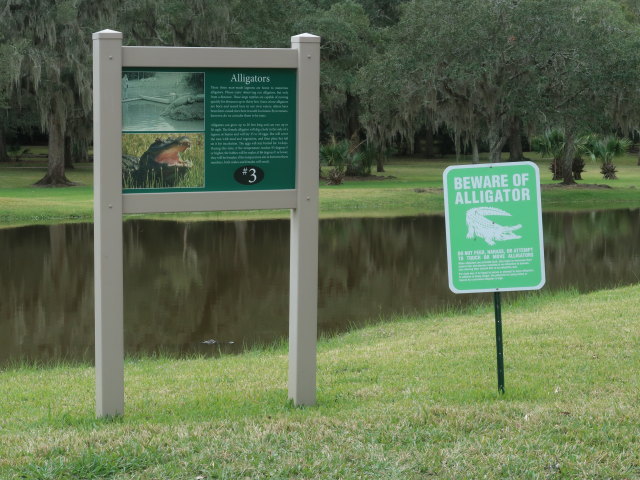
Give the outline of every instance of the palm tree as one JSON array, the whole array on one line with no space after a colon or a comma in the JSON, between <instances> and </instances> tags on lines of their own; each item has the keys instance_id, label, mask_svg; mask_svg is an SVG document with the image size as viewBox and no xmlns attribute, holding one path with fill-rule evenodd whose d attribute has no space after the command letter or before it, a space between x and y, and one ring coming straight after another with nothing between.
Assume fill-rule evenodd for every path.
<instances>
[{"instance_id":1,"label":"palm tree","mask_svg":"<svg viewBox=\"0 0 640 480\"><path fill-rule=\"evenodd\" d=\"M566 147L566 143L564 131L558 128L549 128L541 135L533 138L532 143L532 148L537 151L544 157L551 157L552 161L550 168L553 175L553 180L563 180L562 161ZM572 171L574 180L582 180L581 174L584 170L584 162L580 156L581 151L580 147L583 141L583 136L575 141L577 149L572 164Z\"/></svg>"},{"instance_id":2,"label":"palm tree","mask_svg":"<svg viewBox=\"0 0 640 480\"><path fill-rule=\"evenodd\" d=\"M544 157L552 157L552 163L550 169L553 174L553 180L562 180L561 161L565 146L564 132L562 130L555 128L546 129L543 134L533 139L532 144L533 149L539 152Z\"/></svg>"},{"instance_id":3,"label":"palm tree","mask_svg":"<svg viewBox=\"0 0 640 480\"><path fill-rule=\"evenodd\" d=\"M626 153L631 145L631 141L625 138L620 138L613 136L608 136L603 138L599 138L595 136L590 136L583 148L593 161L602 161L601 173L605 179L617 179L617 170L612 160Z\"/></svg>"}]
</instances>

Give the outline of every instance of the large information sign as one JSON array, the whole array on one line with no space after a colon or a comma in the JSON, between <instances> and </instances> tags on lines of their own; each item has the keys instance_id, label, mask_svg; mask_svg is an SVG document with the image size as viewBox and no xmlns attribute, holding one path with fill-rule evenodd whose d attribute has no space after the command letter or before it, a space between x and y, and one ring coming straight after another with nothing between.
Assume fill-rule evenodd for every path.
<instances>
[{"instance_id":1,"label":"large information sign","mask_svg":"<svg viewBox=\"0 0 640 480\"><path fill-rule=\"evenodd\" d=\"M473 165L448 167L443 174L449 282L450 289L456 293L491 292L541 289L545 282L544 257L542 231L539 171L537 166L530 162L515 162L513 163Z\"/></svg>"},{"instance_id":2,"label":"large information sign","mask_svg":"<svg viewBox=\"0 0 640 480\"><path fill-rule=\"evenodd\" d=\"M95 350L96 380L96 414L103 417L124 414L124 328L123 215L236 210L290 209L289 358L288 394L295 405L313 405L316 400L316 341L317 337L319 112L320 72L320 37L305 33L291 37L291 48L162 47L124 46L122 32L104 30L93 33Z\"/></svg>"},{"instance_id":3,"label":"large information sign","mask_svg":"<svg viewBox=\"0 0 640 480\"><path fill-rule=\"evenodd\" d=\"M143 68L129 67L122 69L123 163L123 192L128 193L183 191L218 191L294 189L296 176L296 69L270 68Z\"/></svg>"}]
</instances>

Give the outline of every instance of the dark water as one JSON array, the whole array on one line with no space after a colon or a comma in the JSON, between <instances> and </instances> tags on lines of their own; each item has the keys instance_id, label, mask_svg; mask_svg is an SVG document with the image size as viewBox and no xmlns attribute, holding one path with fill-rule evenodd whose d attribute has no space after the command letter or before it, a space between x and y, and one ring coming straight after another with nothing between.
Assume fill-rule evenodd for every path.
<instances>
[{"instance_id":1,"label":"dark water","mask_svg":"<svg viewBox=\"0 0 640 480\"><path fill-rule=\"evenodd\" d=\"M199 343L206 339L236 342L222 350L237 351L247 345L270 342L288 335L288 265L289 221L221 222L183 224L155 221L129 221L124 224L125 260L125 351L130 354L160 351L176 353L214 353L218 348ZM409 218L325 220L320 223L319 328L321 332L337 331L395 313L431 312L447 306L490 300L490 294L453 295L448 289L443 216ZM47 361L58 359L93 359L93 227L90 223L0 230L0 364L14 360ZM575 288L584 291L640 282L640 209L572 214L548 214L544 215L547 289Z\"/></svg>"}]
</instances>

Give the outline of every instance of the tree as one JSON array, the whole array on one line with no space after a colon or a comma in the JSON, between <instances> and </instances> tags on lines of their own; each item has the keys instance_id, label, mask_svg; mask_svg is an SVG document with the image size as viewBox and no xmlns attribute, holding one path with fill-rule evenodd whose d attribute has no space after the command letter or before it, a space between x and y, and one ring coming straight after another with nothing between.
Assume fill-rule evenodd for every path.
<instances>
[{"instance_id":1,"label":"tree","mask_svg":"<svg viewBox=\"0 0 640 480\"><path fill-rule=\"evenodd\" d=\"M332 135L350 139L353 145L358 145L365 134L367 143L367 159L375 159L378 172L384 172L384 160L391 140L384 134L380 134L381 126L385 120L394 121L394 117L389 117L368 103L369 85L361 79L360 70L367 67L371 62L375 63L386 40L384 36L387 28L398 21L402 1L389 0L309 0L315 8L302 23L302 29L322 36L321 104L323 132L326 139ZM381 120L377 124L368 120L373 117Z\"/></svg>"},{"instance_id":2,"label":"tree","mask_svg":"<svg viewBox=\"0 0 640 480\"><path fill-rule=\"evenodd\" d=\"M351 0L346 0L332 4L326 11L315 11L301 22L302 28L321 36L321 111L323 122L331 133L346 138L355 138L355 143L359 143L359 139L361 125L359 120L361 101L356 85L358 69L367 63L375 51L377 43L376 30L371 24L362 6Z\"/></svg>"},{"instance_id":3,"label":"tree","mask_svg":"<svg viewBox=\"0 0 640 480\"><path fill-rule=\"evenodd\" d=\"M563 161L567 163L565 182L572 183L571 169L576 135L587 127L599 130L617 125L631 125L638 120L637 101L632 79L638 75L637 31L625 20L619 7L607 0L415 0L405 4L400 20L389 36L390 41L383 55L362 69L362 85L370 95L364 119L368 132L378 131L387 136L415 131L415 123L431 118L453 130L456 143L476 143L480 138L489 142L491 161L499 161L502 149L510 138L516 158L522 131L532 133L554 125L561 125L566 133L567 147ZM376 113L386 110L387 114L395 112L406 122L391 121Z\"/></svg>"},{"instance_id":4,"label":"tree","mask_svg":"<svg viewBox=\"0 0 640 480\"><path fill-rule=\"evenodd\" d=\"M532 148L540 153L544 157L552 157L552 162L551 169L553 173L553 179L558 180L562 178L561 171L561 162L564 155L565 145L566 145L564 133L562 130L555 128L545 130L541 135L533 138L532 143Z\"/></svg>"},{"instance_id":5,"label":"tree","mask_svg":"<svg viewBox=\"0 0 640 480\"><path fill-rule=\"evenodd\" d=\"M552 75L548 75L538 83L537 92L539 96L540 108L548 122L564 126L566 147L562 161L563 184L570 185L576 183L570 171L576 148L576 142L580 134L586 132L611 132L613 128L632 129L638 122L639 96L634 84L640 71L640 44L638 40L638 28L626 20L618 4L605 0L588 0L576 3L569 0L561 0L567 12L567 22L571 29L559 42L549 39L540 47L553 53L549 58Z\"/></svg>"},{"instance_id":6,"label":"tree","mask_svg":"<svg viewBox=\"0 0 640 480\"><path fill-rule=\"evenodd\" d=\"M362 87L368 92L367 114L363 119L368 131L378 131L386 137L398 134L409 139L421 126L428 125L431 129L444 122L452 131L458 152L464 142L472 145L477 160L478 142L481 138L490 139L492 159L497 159L509 136L520 141L522 98L517 88L532 67L526 60L514 55L516 32L512 26L514 13L501 9L502 2L433 0L409 2L405 5L399 22L388 34L388 47L383 55L361 70ZM400 113L402 121L384 121L395 109Z\"/></svg>"},{"instance_id":7,"label":"tree","mask_svg":"<svg viewBox=\"0 0 640 480\"><path fill-rule=\"evenodd\" d=\"M11 58L11 50L8 45L4 36L4 32L0 32L0 65L7 65L9 68L3 68L0 72L0 162L8 162L10 159L7 149L7 135L9 128L8 123L12 99L11 90L11 68L9 62Z\"/></svg>"},{"instance_id":8,"label":"tree","mask_svg":"<svg viewBox=\"0 0 640 480\"><path fill-rule=\"evenodd\" d=\"M137 0L125 2L119 13L117 21L117 28L124 32L124 43L149 46L231 46L233 33L232 0L205 1L201 0L182 1L170 0Z\"/></svg>"},{"instance_id":9,"label":"tree","mask_svg":"<svg viewBox=\"0 0 640 480\"><path fill-rule=\"evenodd\" d=\"M65 138L73 135L67 130L73 118L87 118L92 106L91 85L91 49L90 34L95 26L112 11L118 8L118 2L100 2L85 0L13 0L7 3L0 21L11 59L11 70L10 79L16 93L25 92L34 99L42 127L49 133L49 154L47 174L35 185L46 186L58 186L73 185L65 176Z\"/></svg>"},{"instance_id":10,"label":"tree","mask_svg":"<svg viewBox=\"0 0 640 480\"><path fill-rule=\"evenodd\" d=\"M417 105L427 110L437 123L443 122L452 129L457 143L470 143L474 145L482 137L489 141L492 160L497 161L504 145L510 137L520 140L520 131L530 109L530 96L526 95L525 85L536 69L525 47L545 32L525 28L522 19L524 13L520 2L461 0L450 1L435 0L431 1L413 1L405 5L401 19L395 29L386 64L394 67L387 75L410 78L414 85L409 99L400 99L403 110Z\"/></svg>"},{"instance_id":11,"label":"tree","mask_svg":"<svg viewBox=\"0 0 640 480\"><path fill-rule=\"evenodd\" d=\"M275 47L290 48L290 40L291 36L307 32L317 34L308 21L315 9L305 1L295 0L272 0L268 2L261 0L235 0L234 6L231 11L231 17L233 21L233 31L231 38L233 45L243 47L271 48Z\"/></svg>"},{"instance_id":12,"label":"tree","mask_svg":"<svg viewBox=\"0 0 640 480\"><path fill-rule=\"evenodd\" d=\"M620 157L627 152L631 144L630 140L613 136L599 137L592 134L584 143L582 148L594 161L598 161L602 162L601 171L605 179L617 179L617 170L613 162L614 158Z\"/></svg>"}]
</instances>

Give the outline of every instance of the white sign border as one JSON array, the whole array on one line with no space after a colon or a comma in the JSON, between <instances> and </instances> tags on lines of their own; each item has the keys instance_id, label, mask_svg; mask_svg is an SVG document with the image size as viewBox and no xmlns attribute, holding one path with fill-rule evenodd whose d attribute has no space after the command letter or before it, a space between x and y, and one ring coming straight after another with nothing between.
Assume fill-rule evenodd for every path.
<instances>
[{"instance_id":1,"label":"white sign border","mask_svg":"<svg viewBox=\"0 0 640 480\"><path fill-rule=\"evenodd\" d=\"M446 168L443 173L444 206L445 214L445 225L447 256L448 274L448 281L449 287L452 292L458 294L516 291L539 290L546 284L546 275L544 255L544 242L542 216L540 179L539 167L534 162L526 161L520 162L511 162L482 164L460 165L453 165ZM502 288L493 288L462 290L455 287L453 283L453 277L451 253L450 224L448 185L447 178L450 171L461 169L486 168L502 167L507 166L517 166L520 165L525 165L533 167L535 174L535 179L537 202L537 217L538 221L540 261L541 282L535 286Z\"/></svg>"}]
</instances>

